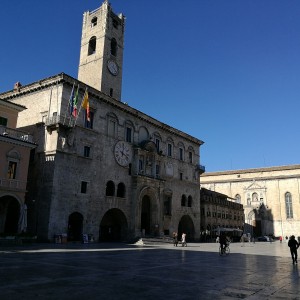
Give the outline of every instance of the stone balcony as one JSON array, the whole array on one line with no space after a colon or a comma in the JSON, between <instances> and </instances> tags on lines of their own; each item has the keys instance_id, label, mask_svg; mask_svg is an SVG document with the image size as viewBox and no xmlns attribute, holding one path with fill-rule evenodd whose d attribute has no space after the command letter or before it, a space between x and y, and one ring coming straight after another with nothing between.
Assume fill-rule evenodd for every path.
<instances>
[{"instance_id":1,"label":"stone balcony","mask_svg":"<svg viewBox=\"0 0 300 300\"><path fill-rule=\"evenodd\" d=\"M10 190L15 191L26 190L26 186L27 182L25 181L16 180L14 179L0 178L0 189Z\"/></svg>"},{"instance_id":2,"label":"stone balcony","mask_svg":"<svg viewBox=\"0 0 300 300\"><path fill-rule=\"evenodd\" d=\"M47 127L51 127L61 125L67 127L74 127L75 125L75 118L69 116L63 115L53 115L45 120L45 124Z\"/></svg>"},{"instance_id":3,"label":"stone balcony","mask_svg":"<svg viewBox=\"0 0 300 300\"><path fill-rule=\"evenodd\" d=\"M9 137L10 138L17 139L17 140L29 142L33 143L33 136L26 132L21 131L21 130L9 128L4 126L0 125L0 135Z\"/></svg>"}]
</instances>

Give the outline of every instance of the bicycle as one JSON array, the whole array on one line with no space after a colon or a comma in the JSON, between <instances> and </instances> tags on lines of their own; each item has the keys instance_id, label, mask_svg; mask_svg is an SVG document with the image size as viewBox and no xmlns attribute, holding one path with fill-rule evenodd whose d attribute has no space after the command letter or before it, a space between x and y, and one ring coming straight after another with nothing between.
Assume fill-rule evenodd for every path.
<instances>
[{"instance_id":1,"label":"bicycle","mask_svg":"<svg viewBox=\"0 0 300 300\"><path fill-rule=\"evenodd\" d=\"M219 251L219 255L221 256L225 255L229 255L230 254L230 250L229 243L226 243L225 249L224 247L223 250L220 244Z\"/></svg>"}]
</instances>

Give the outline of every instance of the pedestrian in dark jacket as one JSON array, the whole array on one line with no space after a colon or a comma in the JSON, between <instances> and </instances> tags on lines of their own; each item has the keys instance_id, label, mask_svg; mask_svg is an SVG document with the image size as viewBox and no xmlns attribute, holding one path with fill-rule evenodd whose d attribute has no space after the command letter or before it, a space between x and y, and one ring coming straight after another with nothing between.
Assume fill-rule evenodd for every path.
<instances>
[{"instance_id":1,"label":"pedestrian in dark jacket","mask_svg":"<svg viewBox=\"0 0 300 300\"><path fill-rule=\"evenodd\" d=\"M293 264L297 263L297 249L299 248L299 244L296 240L294 235L292 235L289 240L288 245L290 248L291 255L293 262Z\"/></svg>"}]
</instances>

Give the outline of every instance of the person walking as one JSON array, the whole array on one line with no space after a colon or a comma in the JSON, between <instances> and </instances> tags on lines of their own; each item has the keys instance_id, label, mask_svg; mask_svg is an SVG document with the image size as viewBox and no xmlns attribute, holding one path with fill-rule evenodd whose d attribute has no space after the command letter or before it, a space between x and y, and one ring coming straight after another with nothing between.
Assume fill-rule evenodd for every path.
<instances>
[{"instance_id":1,"label":"person walking","mask_svg":"<svg viewBox=\"0 0 300 300\"><path fill-rule=\"evenodd\" d=\"M186 239L186 235L183 231L182 236L182 247L186 246L187 247Z\"/></svg>"},{"instance_id":2,"label":"person walking","mask_svg":"<svg viewBox=\"0 0 300 300\"><path fill-rule=\"evenodd\" d=\"M227 242L227 238L224 232L221 232L219 240L220 245L222 253L225 253L225 249L228 241ZM244 239L243 240L244 242Z\"/></svg>"},{"instance_id":3,"label":"person walking","mask_svg":"<svg viewBox=\"0 0 300 300\"><path fill-rule=\"evenodd\" d=\"M299 244L296 240L294 235L292 235L289 240L288 245L290 248L291 255L293 262L293 264L297 263L297 249L299 248Z\"/></svg>"},{"instance_id":4,"label":"person walking","mask_svg":"<svg viewBox=\"0 0 300 300\"><path fill-rule=\"evenodd\" d=\"M173 245L177 247L178 243L178 236L177 232L173 232Z\"/></svg>"}]
</instances>

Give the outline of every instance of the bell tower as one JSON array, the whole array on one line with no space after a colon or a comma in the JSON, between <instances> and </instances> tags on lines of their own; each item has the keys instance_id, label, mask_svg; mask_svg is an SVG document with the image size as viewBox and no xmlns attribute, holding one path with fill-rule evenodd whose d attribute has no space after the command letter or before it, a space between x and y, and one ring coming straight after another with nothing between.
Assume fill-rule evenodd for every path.
<instances>
[{"instance_id":1,"label":"bell tower","mask_svg":"<svg viewBox=\"0 0 300 300\"><path fill-rule=\"evenodd\" d=\"M93 11L88 11L84 13L83 18L82 33L78 74L78 80L79 80L108 95L118 100L121 100L122 76L123 59L124 39L125 18L122 14L116 15L112 10L111 6L107 0L105 0L101 7Z\"/></svg>"}]
</instances>

